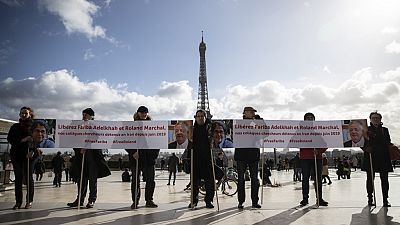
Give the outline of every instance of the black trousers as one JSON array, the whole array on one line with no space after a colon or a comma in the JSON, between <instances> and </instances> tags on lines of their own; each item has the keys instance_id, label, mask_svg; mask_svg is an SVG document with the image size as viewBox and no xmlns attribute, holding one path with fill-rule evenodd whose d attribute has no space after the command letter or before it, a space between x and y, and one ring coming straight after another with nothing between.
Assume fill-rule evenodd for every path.
<instances>
[{"instance_id":1,"label":"black trousers","mask_svg":"<svg viewBox=\"0 0 400 225\"><path fill-rule=\"evenodd\" d=\"M138 175L136 179L135 180L136 172L136 167L131 168L132 174L131 190L132 202L135 202L135 195L138 203L140 199L140 173L141 171L144 175L145 173L144 180L146 182L145 191L145 201L153 201L153 197L155 188L155 167L154 165L152 166L147 166L143 168L139 168Z\"/></svg>"},{"instance_id":2,"label":"black trousers","mask_svg":"<svg viewBox=\"0 0 400 225\"><path fill-rule=\"evenodd\" d=\"M168 183L170 183L171 177L173 174L173 182L175 185L176 175L176 171L169 171L169 179Z\"/></svg>"},{"instance_id":3,"label":"black trousers","mask_svg":"<svg viewBox=\"0 0 400 225\"><path fill-rule=\"evenodd\" d=\"M237 161L238 181L238 202L240 203L244 203L245 201L245 172L247 168L247 166L249 167L251 183L251 194L252 204L257 204L259 199L258 195L259 193L259 188L260 184L258 178L258 161L256 161L252 163L248 163L241 161Z\"/></svg>"},{"instance_id":4,"label":"black trousers","mask_svg":"<svg viewBox=\"0 0 400 225\"><path fill-rule=\"evenodd\" d=\"M302 181L302 191L303 199L304 199L308 200L309 196L309 182L311 174L315 175L315 160L313 159L302 159L301 162L303 180ZM322 160L318 159L317 158L317 179L315 179L314 180L314 185L316 180L318 179L318 194L319 199L322 199ZM317 189L314 190L317 192Z\"/></svg>"},{"instance_id":5,"label":"black trousers","mask_svg":"<svg viewBox=\"0 0 400 225\"><path fill-rule=\"evenodd\" d=\"M389 188L388 172L381 172L379 173L380 175L381 185L383 200L384 202L387 201ZM375 172L373 175L373 179L372 179L370 171L367 171L367 176L366 185L368 198L372 198L373 196L373 187L372 183L374 178L375 178Z\"/></svg>"},{"instance_id":6,"label":"black trousers","mask_svg":"<svg viewBox=\"0 0 400 225\"><path fill-rule=\"evenodd\" d=\"M193 176L193 182L192 186L193 190L193 202L196 203L200 200L198 198L199 192L199 186L201 179L203 179L205 184L206 194L204 200L207 204L213 202L215 187L215 181L212 172L211 164L206 164L203 166L197 165L197 168L193 168L193 173L190 174Z\"/></svg>"},{"instance_id":7,"label":"black trousers","mask_svg":"<svg viewBox=\"0 0 400 225\"><path fill-rule=\"evenodd\" d=\"M15 195L16 203L21 204L22 204L23 193L22 189L23 185L23 183L27 184L29 181L29 189L26 195L26 202L33 202L34 192L33 168L34 164L31 160L30 162L29 169L29 173L28 170L28 165L27 161L23 162L18 162L14 161L13 164L14 171L15 177ZM25 178L25 183L24 181ZM29 200L28 198L29 195Z\"/></svg>"}]
</instances>

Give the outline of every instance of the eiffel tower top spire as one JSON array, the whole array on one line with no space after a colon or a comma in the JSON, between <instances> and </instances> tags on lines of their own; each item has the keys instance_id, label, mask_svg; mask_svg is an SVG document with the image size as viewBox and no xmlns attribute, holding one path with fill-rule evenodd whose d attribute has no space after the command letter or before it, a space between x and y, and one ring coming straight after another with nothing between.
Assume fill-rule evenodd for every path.
<instances>
[{"instance_id":1,"label":"eiffel tower top spire","mask_svg":"<svg viewBox=\"0 0 400 225\"><path fill-rule=\"evenodd\" d=\"M206 116L211 119L212 117L211 112L210 114L208 95L207 81L206 66L206 62L205 58L206 44L204 43L203 34L203 30L202 32L202 37L201 42L199 46L200 60L199 81L198 97L197 108L197 109L201 109L205 110L207 114Z\"/></svg>"}]
</instances>

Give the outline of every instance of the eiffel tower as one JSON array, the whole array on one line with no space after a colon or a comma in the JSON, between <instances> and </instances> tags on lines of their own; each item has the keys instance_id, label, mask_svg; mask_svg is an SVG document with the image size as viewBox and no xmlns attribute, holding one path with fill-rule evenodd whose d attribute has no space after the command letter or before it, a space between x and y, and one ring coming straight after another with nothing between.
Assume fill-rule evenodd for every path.
<instances>
[{"instance_id":1,"label":"eiffel tower","mask_svg":"<svg viewBox=\"0 0 400 225\"><path fill-rule=\"evenodd\" d=\"M206 117L210 119L212 118L209 107L208 91L207 86L206 62L205 57L206 45L203 40L203 30L202 33L202 38L201 42L199 46L200 58L200 62L199 81L198 96L197 109L201 109L205 110L207 114Z\"/></svg>"}]
</instances>

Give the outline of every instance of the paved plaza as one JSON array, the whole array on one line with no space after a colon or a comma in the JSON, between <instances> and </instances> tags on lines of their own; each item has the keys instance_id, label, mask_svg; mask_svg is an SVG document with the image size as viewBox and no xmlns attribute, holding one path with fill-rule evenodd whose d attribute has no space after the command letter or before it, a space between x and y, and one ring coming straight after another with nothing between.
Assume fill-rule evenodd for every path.
<instances>
[{"instance_id":1,"label":"paved plaza","mask_svg":"<svg viewBox=\"0 0 400 225\"><path fill-rule=\"evenodd\" d=\"M13 189L9 186L6 191L0 192L0 224L36 224L40 225L69 224L161 224L221 224L225 225L244 224L267 224L288 225L305 224L309 225L320 224L340 224L365 225L400 224L400 169L396 169L394 173L390 173L389 179L390 183L389 200L393 207L383 209L379 175L375 180L378 203L376 207L368 207L365 188L365 173L360 171L353 172L350 180L338 180L333 169L329 171L333 182L331 185L323 184L323 198L330 203L328 207L317 207L312 204L300 208L299 203L301 199L301 183L292 181L292 172L278 171L272 171L272 181L280 184L280 187L264 187L262 209L251 209L250 190L250 182L247 182L245 210L237 210L237 195L230 197L223 195L219 190L218 195L220 208L218 212L216 199L214 201L215 209L206 209L204 202L200 201L197 210L192 210L187 208L190 201L190 191L184 191L184 188L189 181L189 176L182 173L178 173L176 185L167 186L168 178L168 173L157 171L156 176L156 186L154 200L160 207L154 209L144 207L144 190L138 210L130 210L131 201L130 183L121 183L121 171L113 171L111 176L98 180L98 199L93 209L78 209L66 207L66 203L73 201L76 197L76 184L64 181L60 189L52 186L52 178L45 176L42 181L36 182L34 200L32 209L11 210L15 202ZM315 196L314 190L310 190L310 203L314 203Z\"/></svg>"}]
</instances>

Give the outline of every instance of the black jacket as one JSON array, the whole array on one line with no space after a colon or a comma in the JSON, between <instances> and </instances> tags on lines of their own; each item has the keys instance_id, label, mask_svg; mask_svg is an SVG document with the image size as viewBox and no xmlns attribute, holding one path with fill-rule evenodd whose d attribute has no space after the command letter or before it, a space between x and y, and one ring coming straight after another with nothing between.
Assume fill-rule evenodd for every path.
<instances>
[{"instance_id":1,"label":"black jacket","mask_svg":"<svg viewBox=\"0 0 400 225\"><path fill-rule=\"evenodd\" d=\"M90 177L92 176L98 178L102 178L111 175L111 173L106 161L105 162L104 156L101 149L86 149L85 157L84 170L84 177ZM74 159L71 164L70 173L72 178L78 179L80 178L82 163L82 159L81 148L74 148L75 155Z\"/></svg>"},{"instance_id":2,"label":"black jacket","mask_svg":"<svg viewBox=\"0 0 400 225\"><path fill-rule=\"evenodd\" d=\"M30 127L32 122L31 118L26 120L20 120L19 123L16 123L12 125L8 133L7 140L11 145L10 154L11 159L13 162L17 162L21 163L26 161L26 156L28 152L29 144L28 142L21 142L22 139L28 136L31 136L30 131Z\"/></svg>"},{"instance_id":3,"label":"black jacket","mask_svg":"<svg viewBox=\"0 0 400 225\"><path fill-rule=\"evenodd\" d=\"M139 151L139 169L150 166L154 166L158 157L160 149L124 149L128 152L129 156L129 163L131 168L135 168L136 166L136 160L133 158L133 154ZM142 120L138 117L137 113L135 113L134 118L135 122L136 121ZM148 116L146 120L150 120L152 119Z\"/></svg>"},{"instance_id":4,"label":"black jacket","mask_svg":"<svg viewBox=\"0 0 400 225\"><path fill-rule=\"evenodd\" d=\"M366 143L365 146L369 147L372 151L371 151L373 171L376 172L393 172L392 166L389 153L388 146L391 142L390 134L387 128L381 125L376 127L371 124L368 128L368 133L369 139ZM363 163L362 170L366 171L370 171L370 155L368 152L364 152L364 158Z\"/></svg>"}]
</instances>

